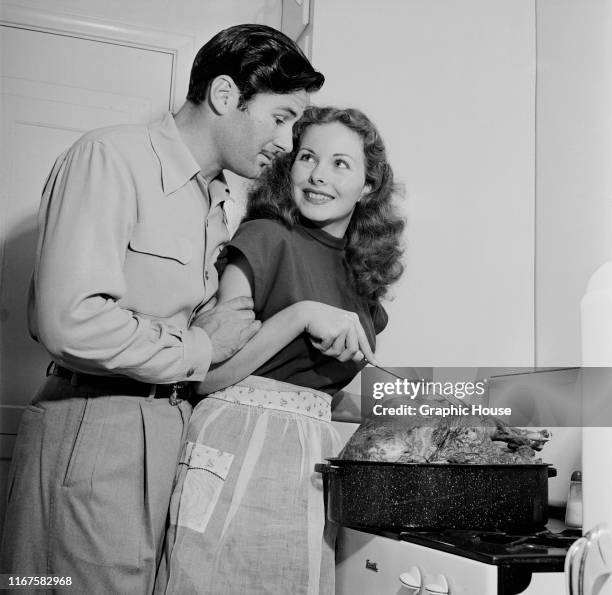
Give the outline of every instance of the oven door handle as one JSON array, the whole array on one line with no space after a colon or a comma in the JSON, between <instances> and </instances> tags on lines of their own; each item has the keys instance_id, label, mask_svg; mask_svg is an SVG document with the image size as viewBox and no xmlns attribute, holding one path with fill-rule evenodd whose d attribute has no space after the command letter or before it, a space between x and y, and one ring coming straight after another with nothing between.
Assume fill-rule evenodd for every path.
<instances>
[{"instance_id":1,"label":"oven door handle","mask_svg":"<svg viewBox=\"0 0 612 595\"><path fill-rule=\"evenodd\" d=\"M568 593L570 595L593 595L601 592L602 585L607 582L612 573L612 537L609 528L605 523L597 526L575 542L570 548L566 557L565 567Z\"/></svg>"},{"instance_id":2,"label":"oven door handle","mask_svg":"<svg viewBox=\"0 0 612 595\"><path fill-rule=\"evenodd\" d=\"M566 595L583 595L583 590L579 578L579 571L586 547L587 541L586 537L581 537L570 546L566 556L564 572L566 581Z\"/></svg>"}]
</instances>

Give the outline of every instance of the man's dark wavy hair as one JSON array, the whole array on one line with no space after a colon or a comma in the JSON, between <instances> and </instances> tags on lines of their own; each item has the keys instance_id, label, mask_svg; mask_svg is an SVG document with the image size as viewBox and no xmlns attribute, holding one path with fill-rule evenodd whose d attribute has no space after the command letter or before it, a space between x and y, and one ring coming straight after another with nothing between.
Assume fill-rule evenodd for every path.
<instances>
[{"instance_id":1,"label":"man's dark wavy hair","mask_svg":"<svg viewBox=\"0 0 612 595\"><path fill-rule=\"evenodd\" d=\"M300 147L302 136L310 126L338 122L356 132L363 140L365 163L365 181L371 188L356 205L345 235L347 242L345 252L357 293L373 304L385 295L389 285L397 280L403 272L401 238L406 222L397 212L394 199L400 192L394 181L393 171L387 160L385 146L374 124L359 110L350 108L322 107L312 106L307 108L302 117L293 128L293 151L276 158L253 183L250 189L244 221L263 218L279 220L290 228L299 221L300 215L293 199L293 190L291 180L291 168Z\"/></svg>"},{"instance_id":2,"label":"man's dark wavy hair","mask_svg":"<svg viewBox=\"0 0 612 595\"><path fill-rule=\"evenodd\" d=\"M233 79L241 94L239 107L244 108L249 100L258 93L263 92L286 94L302 90L313 92L321 88L324 82L324 76L315 70L300 48L288 37L276 29L264 25L244 24L228 28L218 33L200 49L195 58L192 67L187 98L191 102L197 105L205 100L208 87L212 80L219 75L228 75Z\"/></svg>"}]
</instances>

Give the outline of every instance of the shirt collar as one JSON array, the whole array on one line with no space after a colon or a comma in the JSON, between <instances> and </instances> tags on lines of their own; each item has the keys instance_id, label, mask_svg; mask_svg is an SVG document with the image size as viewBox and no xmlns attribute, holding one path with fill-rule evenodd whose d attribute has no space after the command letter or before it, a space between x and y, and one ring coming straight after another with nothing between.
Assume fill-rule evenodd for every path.
<instances>
[{"instance_id":1,"label":"shirt collar","mask_svg":"<svg viewBox=\"0 0 612 595\"><path fill-rule=\"evenodd\" d=\"M317 227L303 218L300 218L299 228L303 229L306 233L319 242L336 250L342 250L346 247L347 241L346 237L338 238Z\"/></svg>"},{"instance_id":2,"label":"shirt collar","mask_svg":"<svg viewBox=\"0 0 612 595\"><path fill-rule=\"evenodd\" d=\"M188 148L181 138L177 126L171 113L167 113L162 119L149 128L149 135L153 149L159 160L161 168L161 178L163 193L168 196L183 186L195 176L201 169ZM210 183L211 195L216 193L215 189L217 179L222 186L218 193L230 194L222 189L228 187L222 174L221 174Z\"/></svg>"},{"instance_id":3,"label":"shirt collar","mask_svg":"<svg viewBox=\"0 0 612 595\"><path fill-rule=\"evenodd\" d=\"M230 194L230 190L228 186L223 172L221 172L213 179L207 183L203 176L198 173L197 177L199 183L205 190L209 197L211 208L228 200L233 200Z\"/></svg>"}]
</instances>

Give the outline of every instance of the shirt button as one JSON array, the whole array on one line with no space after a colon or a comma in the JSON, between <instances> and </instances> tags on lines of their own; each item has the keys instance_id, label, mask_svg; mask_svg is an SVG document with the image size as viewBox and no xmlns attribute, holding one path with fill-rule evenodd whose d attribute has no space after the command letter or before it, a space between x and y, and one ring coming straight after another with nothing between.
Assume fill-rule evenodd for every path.
<instances>
[{"instance_id":1,"label":"shirt button","mask_svg":"<svg viewBox=\"0 0 612 595\"><path fill-rule=\"evenodd\" d=\"M210 279L209 278L209 272L207 271L206 270L204 275L206 280Z\"/></svg>"},{"instance_id":2,"label":"shirt button","mask_svg":"<svg viewBox=\"0 0 612 595\"><path fill-rule=\"evenodd\" d=\"M193 375L195 371L193 368L191 369L189 369L186 374L188 378L189 377L193 376Z\"/></svg>"}]
</instances>

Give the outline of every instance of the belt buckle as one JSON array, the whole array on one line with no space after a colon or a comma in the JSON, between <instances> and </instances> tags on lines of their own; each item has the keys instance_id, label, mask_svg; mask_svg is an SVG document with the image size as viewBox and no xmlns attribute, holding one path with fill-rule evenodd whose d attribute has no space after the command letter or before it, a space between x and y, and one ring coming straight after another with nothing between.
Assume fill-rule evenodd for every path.
<instances>
[{"instance_id":1,"label":"belt buckle","mask_svg":"<svg viewBox=\"0 0 612 595\"><path fill-rule=\"evenodd\" d=\"M184 387L184 384L180 382L171 384L171 390L169 400L170 405L177 406L184 400L178 396L180 389Z\"/></svg>"}]
</instances>

